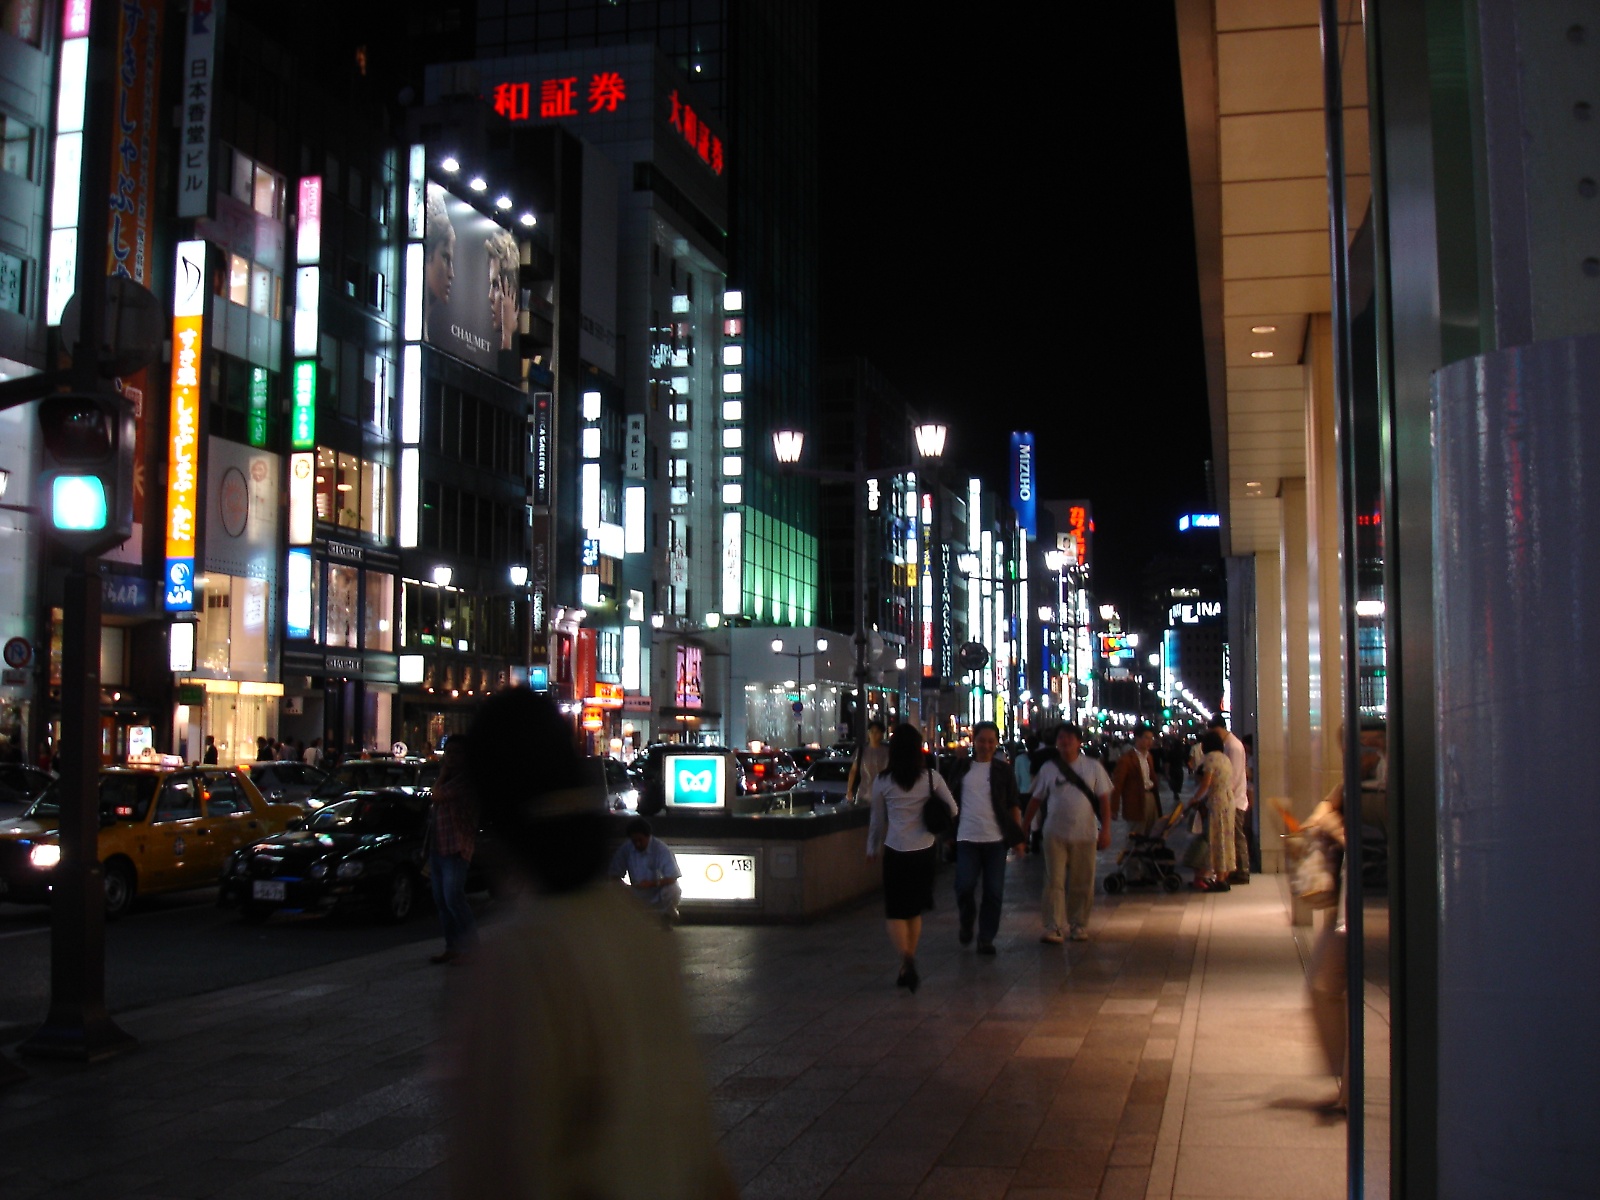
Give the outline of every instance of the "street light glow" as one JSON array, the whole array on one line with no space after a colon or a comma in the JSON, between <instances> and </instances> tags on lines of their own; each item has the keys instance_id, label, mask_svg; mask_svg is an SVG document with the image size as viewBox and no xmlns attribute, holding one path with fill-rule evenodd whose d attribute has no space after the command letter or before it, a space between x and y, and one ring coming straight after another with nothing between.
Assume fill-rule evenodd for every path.
<instances>
[{"instance_id":1,"label":"street light glow","mask_svg":"<svg viewBox=\"0 0 1600 1200\"><path fill-rule=\"evenodd\" d=\"M782 429L773 432L772 437L774 453L780 464L791 465L798 463L803 449L804 433L797 430Z\"/></svg>"},{"instance_id":2,"label":"street light glow","mask_svg":"<svg viewBox=\"0 0 1600 1200\"><path fill-rule=\"evenodd\" d=\"M916 426L914 430L915 438L919 454L926 458L939 458L943 456L948 429L944 424L930 422Z\"/></svg>"}]
</instances>

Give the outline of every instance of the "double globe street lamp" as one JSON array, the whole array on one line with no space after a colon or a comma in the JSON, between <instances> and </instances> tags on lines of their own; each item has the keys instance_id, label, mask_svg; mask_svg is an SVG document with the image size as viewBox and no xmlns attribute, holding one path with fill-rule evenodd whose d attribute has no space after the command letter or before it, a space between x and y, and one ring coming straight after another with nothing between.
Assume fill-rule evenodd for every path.
<instances>
[{"instance_id":1,"label":"double globe street lamp","mask_svg":"<svg viewBox=\"0 0 1600 1200\"><path fill-rule=\"evenodd\" d=\"M948 430L944 423L926 422L913 427L918 463L869 469L866 464L864 445L859 436L855 440L855 458L853 470L845 471L800 466L806 434L794 429L777 429L772 435L773 452L781 471L815 479L821 482L849 484L853 487L856 550L854 575L855 619L854 645L855 651L854 678L856 693L855 735L857 747L865 746L867 738L868 635L866 602L867 556L867 531L865 495L870 481L883 476L893 477L915 472L920 463L939 460L943 456Z\"/></svg>"}]
</instances>

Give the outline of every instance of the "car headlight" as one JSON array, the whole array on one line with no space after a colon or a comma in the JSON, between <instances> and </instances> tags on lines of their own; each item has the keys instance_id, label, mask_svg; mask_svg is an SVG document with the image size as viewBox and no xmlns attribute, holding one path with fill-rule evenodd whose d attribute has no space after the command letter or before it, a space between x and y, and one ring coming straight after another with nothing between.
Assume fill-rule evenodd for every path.
<instances>
[{"instance_id":1,"label":"car headlight","mask_svg":"<svg viewBox=\"0 0 1600 1200\"><path fill-rule=\"evenodd\" d=\"M61 849L59 844L49 843L37 843L32 846L29 856L31 864L36 868L47 869L55 867L61 859Z\"/></svg>"},{"instance_id":2,"label":"car headlight","mask_svg":"<svg viewBox=\"0 0 1600 1200\"><path fill-rule=\"evenodd\" d=\"M361 875L364 869L364 864L359 861L342 862L337 869L337 877L342 880L352 879Z\"/></svg>"},{"instance_id":3,"label":"car headlight","mask_svg":"<svg viewBox=\"0 0 1600 1200\"><path fill-rule=\"evenodd\" d=\"M638 791L635 789L629 789L619 793L619 797L627 808L634 809L637 807L638 799Z\"/></svg>"},{"instance_id":4,"label":"car headlight","mask_svg":"<svg viewBox=\"0 0 1600 1200\"><path fill-rule=\"evenodd\" d=\"M318 880L325 878L328 872L328 867L326 863L321 862L317 862L310 867L308 874L311 879Z\"/></svg>"}]
</instances>

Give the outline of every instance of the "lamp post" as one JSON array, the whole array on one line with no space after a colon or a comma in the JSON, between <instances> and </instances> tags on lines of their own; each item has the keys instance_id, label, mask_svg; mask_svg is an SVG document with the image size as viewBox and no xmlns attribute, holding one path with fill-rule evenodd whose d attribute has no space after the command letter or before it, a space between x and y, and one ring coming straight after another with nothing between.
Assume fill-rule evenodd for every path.
<instances>
[{"instance_id":1,"label":"lamp post","mask_svg":"<svg viewBox=\"0 0 1600 1200\"><path fill-rule=\"evenodd\" d=\"M867 576L866 507L862 495L871 479L908 473L916 469L914 465L868 470L865 460L864 444L859 436L855 440L854 470L848 472L799 466L805 438L803 430L781 429L772 433L773 452L781 470L830 483L844 483L854 487L853 501L856 549L854 581L855 605L855 629L853 639L855 651L854 679L857 700L856 745L863 748L867 741L868 636L865 592ZM925 423L915 427L914 433L918 454L922 460L937 460L943 454L948 428L939 423Z\"/></svg>"},{"instance_id":2,"label":"lamp post","mask_svg":"<svg viewBox=\"0 0 1600 1200\"><path fill-rule=\"evenodd\" d=\"M808 650L798 646L793 650L786 649L782 638L774 638L771 643L771 649L776 654L795 656L797 662L796 673L797 692L804 692L803 661L826 652L829 644L827 638L817 638L812 649ZM804 747L803 720L803 711L796 714L797 737L796 748ZM802 699L795 702L804 704ZM815 682L815 669L812 676Z\"/></svg>"}]
</instances>

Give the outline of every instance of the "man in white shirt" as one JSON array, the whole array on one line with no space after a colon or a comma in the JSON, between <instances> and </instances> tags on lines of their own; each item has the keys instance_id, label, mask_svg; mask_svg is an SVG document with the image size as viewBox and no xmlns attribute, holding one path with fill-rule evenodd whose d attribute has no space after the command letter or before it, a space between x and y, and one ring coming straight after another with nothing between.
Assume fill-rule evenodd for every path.
<instances>
[{"instance_id":1,"label":"man in white shirt","mask_svg":"<svg viewBox=\"0 0 1600 1200\"><path fill-rule=\"evenodd\" d=\"M956 888L960 945L971 944L976 929L978 955L992 955L1003 904L1004 879L1008 846L1024 854L1024 836L1020 827L1020 795L1010 764L995 757L999 742L998 726L992 722L980 722L972 728L972 759L952 766L947 781L960 807L956 833ZM974 897L981 877L982 887L981 910Z\"/></svg>"},{"instance_id":2,"label":"man in white shirt","mask_svg":"<svg viewBox=\"0 0 1600 1200\"><path fill-rule=\"evenodd\" d=\"M1100 762L1081 754L1082 734L1077 726L1067 722L1059 728L1055 744L1061 759L1043 765L1033 783L1022 827L1029 828L1042 803L1045 807L1043 838L1046 868L1042 905L1044 931L1040 941L1060 945L1066 936L1075 941L1088 941L1087 924L1092 903L1096 866L1096 850L1110 848L1112 782Z\"/></svg>"},{"instance_id":3,"label":"man in white shirt","mask_svg":"<svg viewBox=\"0 0 1600 1200\"><path fill-rule=\"evenodd\" d=\"M1235 813L1235 848L1236 868L1228 875L1229 884L1246 884L1250 883L1248 827L1248 758L1243 742L1228 729L1226 719L1220 714L1215 714L1208 720L1208 728L1216 730L1223 738L1223 752L1228 759L1232 772L1232 794Z\"/></svg>"}]
</instances>

